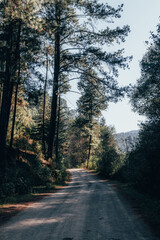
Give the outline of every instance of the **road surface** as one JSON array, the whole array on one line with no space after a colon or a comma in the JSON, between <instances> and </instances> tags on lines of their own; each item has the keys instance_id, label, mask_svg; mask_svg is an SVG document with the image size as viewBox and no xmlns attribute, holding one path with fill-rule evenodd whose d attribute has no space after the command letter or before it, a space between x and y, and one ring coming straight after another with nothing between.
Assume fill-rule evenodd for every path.
<instances>
[{"instance_id":1,"label":"road surface","mask_svg":"<svg viewBox=\"0 0 160 240\"><path fill-rule=\"evenodd\" d=\"M157 240L158 238L154 238L143 222L134 214L132 210L113 188L110 184L102 180L97 179L95 176L82 169L72 169L71 172L72 180L70 184L63 189L52 195L43 199L39 202L35 203L14 217L4 225L0 227L0 240Z\"/></svg>"}]
</instances>

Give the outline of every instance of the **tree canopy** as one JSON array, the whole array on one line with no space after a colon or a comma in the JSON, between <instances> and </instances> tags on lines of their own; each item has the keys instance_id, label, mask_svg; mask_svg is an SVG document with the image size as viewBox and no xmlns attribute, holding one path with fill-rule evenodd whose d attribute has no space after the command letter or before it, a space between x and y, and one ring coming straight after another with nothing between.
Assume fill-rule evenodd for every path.
<instances>
[{"instance_id":1,"label":"tree canopy","mask_svg":"<svg viewBox=\"0 0 160 240\"><path fill-rule=\"evenodd\" d=\"M141 76L136 85L131 99L134 109L140 113L141 114L145 115L151 120L159 120L160 112L160 58L160 24L158 24L157 29L157 34L152 33L151 37L152 41L150 44L148 41L148 48L140 64L141 68Z\"/></svg>"}]
</instances>

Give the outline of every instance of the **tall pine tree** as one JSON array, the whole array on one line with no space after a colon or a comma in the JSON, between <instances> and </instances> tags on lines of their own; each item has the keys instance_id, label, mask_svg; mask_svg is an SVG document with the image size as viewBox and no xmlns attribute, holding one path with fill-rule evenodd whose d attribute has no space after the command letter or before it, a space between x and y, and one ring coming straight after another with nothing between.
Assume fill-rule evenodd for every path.
<instances>
[{"instance_id":1,"label":"tall pine tree","mask_svg":"<svg viewBox=\"0 0 160 240\"><path fill-rule=\"evenodd\" d=\"M128 25L121 28L110 29L107 25L104 30L102 29L97 30L95 27L95 23L102 21L107 22L114 18L119 18L123 6L118 6L117 10L106 4L102 4L97 1L74 1L56 0L54 3L49 0L45 2L43 11L45 22L46 36L53 45L54 47L54 72L53 81L52 104L50 126L50 132L48 146L48 158L52 158L54 138L55 138L57 113L57 96L61 74L68 73L68 80L78 79L81 74L84 73L90 76L90 69L94 67L98 77L98 80L105 85L107 92L113 92L117 94L117 96L121 95L121 92L114 77L117 76L117 67L125 67L127 59L123 57L123 49L113 53L105 52L103 46L108 46L116 42L124 41L129 31ZM112 74L109 73L112 68Z\"/></svg>"}]
</instances>

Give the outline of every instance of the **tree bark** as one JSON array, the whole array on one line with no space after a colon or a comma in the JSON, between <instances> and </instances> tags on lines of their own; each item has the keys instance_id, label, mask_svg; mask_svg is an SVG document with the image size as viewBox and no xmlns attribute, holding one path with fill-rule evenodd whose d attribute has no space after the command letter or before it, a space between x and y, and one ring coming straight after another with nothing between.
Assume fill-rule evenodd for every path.
<instances>
[{"instance_id":1,"label":"tree bark","mask_svg":"<svg viewBox=\"0 0 160 240\"><path fill-rule=\"evenodd\" d=\"M2 98L3 88L3 84L1 82L0 87L0 110L1 108L2 102Z\"/></svg>"},{"instance_id":2,"label":"tree bark","mask_svg":"<svg viewBox=\"0 0 160 240\"><path fill-rule=\"evenodd\" d=\"M8 47L6 51L6 62L5 79L3 87L3 92L1 109L0 118L0 162L1 173L2 179L5 175L5 171L7 162L6 157L6 140L8 125L10 112L11 102L13 90L13 82L11 82L11 60L12 44L12 40L13 28L12 24L14 24L11 22L8 27L8 35L6 41L7 39L7 45Z\"/></svg>"},{"instance_id":3,"label":"tree bark","mask_svg":"<svg viewBox=\"0 0 160 240\"><path fill-rule=\"evenodd\" d=\"M59 170L60 169L60 165L59 152L59 131L60 117L60 113L61 101L60 94L59 96L59 100L58 109L57 124L56 140L55 148L56 162L56 166Z\"/></svg>"},{"instance_id":4,"label":"tree bark","mask_svg":"<svg viewBox=\"0 0 160 240\"><path fill-rule=\"evenodd\" d=\"M89 138L89 145L88 152L87 165L87 169L89 165L89 163L91 152L92 137L92 116L93 118L92 114L93 116L92 107L93 107L92 104L92 99L90 102L90 107L91 113L89 115L89 119L90 129L90 133L91 131Z\"/></svg>"},{"instance_id":5,"label":"tree bark","mask_svg":"<svg viewBox=\"0 0 160 240\"><path fill-rule=\"evenodd\" d=\"M43 117L42 122L43 120L42 125L42 145L43 153L46 160L46 144L45 140L46 142L45 137L45 115L46 99L46 91L47 87L48 75L48 50L47 48L46 55L46 75L44 87L43 100Z\"/></svg>"},{"instance_id":6,"label":"tree bark","mask_svg":"<svg viewBox=\"0 0 160 240\"><path fill-rule=\"evenodd\" d=\"M91 153L91 147L92 139L92 135L90 133L89 140L89 147L88 152L87 165L87 169L89 165L89 161Z\"/></svg>"},{"instance_id":7,"label":"tree bark","mask_svg":"<svg viewBox=\"0 0 160 240\"><path fill-rule=\"evenodd\" d=\"M55 34L55 47L54 66L54 76L53 87L53 91L51 107L51 111L50 128L48 144L48 159L51 158L52 158L54 141L55 137L56 127L57 107L58 86L60 69L60 26L59 28L60 22L60 7L58 3L56 3L55 10L56 11L55 16L57 24L57 30Z\"/></svg>"},{"instance_id":8,"label":"tree bark","mask_svg":"<svg viewBox=\"0 0 160 240\"><path fill-rule=\"evenodd\" d=\"M16 117L17 105L18 89L20 81L20 73L21 69L20 62L20 42L21 26L21 21L19 21L18 30L17 42L16 47L15 65L15 68L17 68L17 64L18 66L18 73L16 87L15 93L14 110L13 114L12 127L11 133L10 144L10 148L12 148L14 135L15 121ZM16 69L15 70L16 73Z\"/></svg>"}]
</instances>

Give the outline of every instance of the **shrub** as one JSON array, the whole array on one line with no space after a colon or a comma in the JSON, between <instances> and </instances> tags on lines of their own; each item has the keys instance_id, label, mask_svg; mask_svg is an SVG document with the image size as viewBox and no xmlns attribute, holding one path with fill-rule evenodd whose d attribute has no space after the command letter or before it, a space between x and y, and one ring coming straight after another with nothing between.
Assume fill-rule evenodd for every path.
<instances>
[{"instance_id":1,"label":"shrub","mask_svg":"<svg viewBox=\"0 0 160 240\"><path fill-rule=\"evenodd\" d=\"M26 194L31 192L31 187L29 181L28 182L25 178L24 180L24 177L20 177L16 179L15 184L15 189L17 194L21 195Z\"/></svg>"},{"instance_id":2,"label":"shrub","mask_svg":"<svg viewBox=\"0 0 160 240\"><path fill-rule=\"evenodd\" d=\"M57 184L64 184L66 180L67 176L67 172L65 168L64 167L60 170L55 169L55 170L53 174L55 181Z\"/></svg>"},{"instance_id":3,"label":"shrub","mask_svg":"<svg viewBox=\"0 0 160 240\"><path fill-rule=\"evenodd\" d=\"M43 183L45 183L49 181L50 181L51 175L51 170L46 166L39 166L39 168L37 170L37 174L40 179Z\"/></svg>"},{"instance_id":4,"label":"shrub","mask_svg":"<svg viewBox=\"0 0 160 240\"><path fill-rule=\"evenodd\" d=\"M123 164L123 160L119 154L118 154L114 148L115 147L107 147L101 154L100 161L99 159L98 165L98 169L102 175L109 178L114 176L122 166Z\"/></svg>"},{"instance_id":5,"label":"shrub","mask_svg":"<svg viewBox=\"0 0 160 240\"><path fill-rule=\"evenodd\" d=\"M3 183L1 186L1 190L3 195L7 196L11 196L15 194L15 184L13 182L9 182L7 183Z\"/></svg>"}]
</instances>

